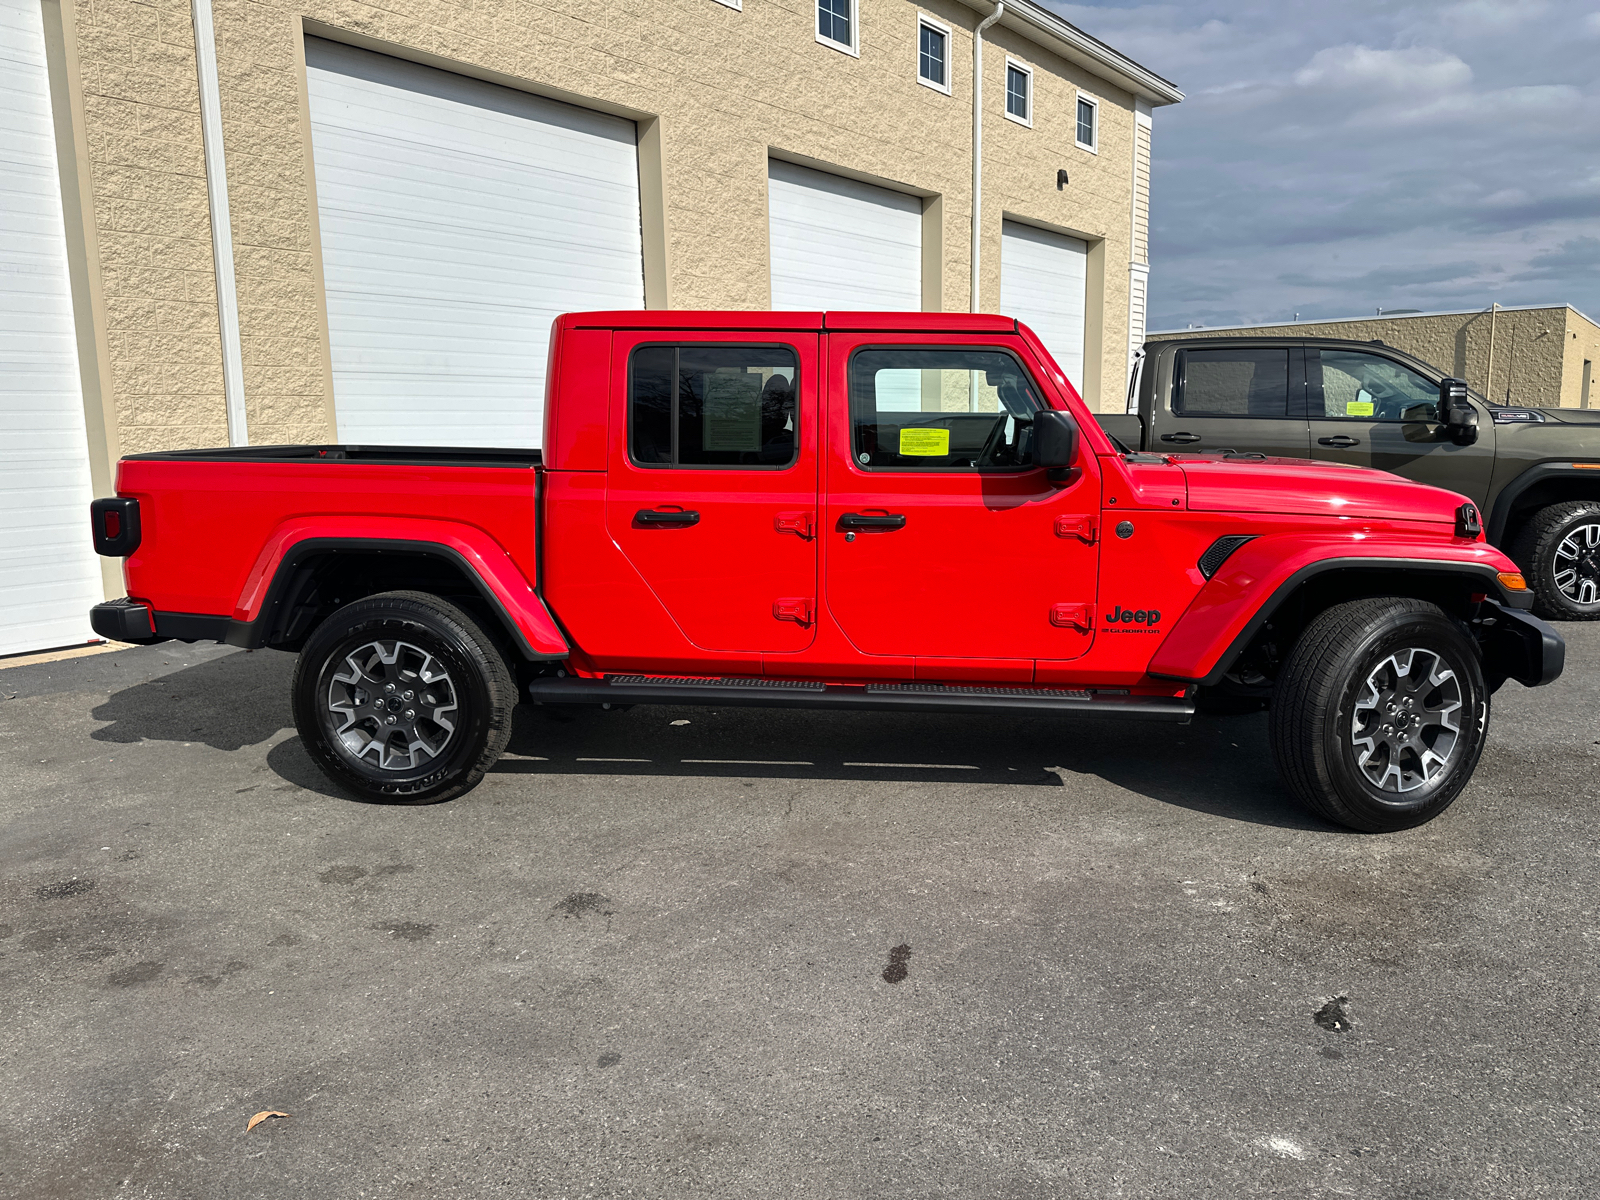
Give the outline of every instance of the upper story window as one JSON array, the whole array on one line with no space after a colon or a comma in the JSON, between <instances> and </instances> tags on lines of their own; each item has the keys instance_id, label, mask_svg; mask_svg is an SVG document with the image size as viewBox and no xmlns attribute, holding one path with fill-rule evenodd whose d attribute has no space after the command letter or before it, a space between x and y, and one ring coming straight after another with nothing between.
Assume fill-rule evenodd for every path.
<instances>
[{"instance_id":1,"label":"upper story window","mask_svg":"<svg viewBox=\"0 0 1600 1200\"><path fill-rule=\"evenodd\" d=\"M796 400L798 357L787 345L655 345L641 346L634 351L630 363L628 411L630 457L640 466L704 468L711 467L777 468L790 466L796 459L798 424Z\"/></svg>"},{"instance_id":2,"label":"upper story window","mask_svg":"<svg viewBox=\"0 0 1600 1200\"><path fill-rule=\"evenodd\" d=\"M1008 58L1006 72L1006 104L1005 115L1010 119L1031 127L1032 123L1032 89L1033 73L1031 68Z\"/></svg>"},{"instance_id":3,"label":"upper story window","mask_svg":"<svg viewBox=\"0 0 1600 1200\"><path fill-rule=\"evenodd\" d=\"M853 55L858 55L858 0L817 0L817 14L816 37L819 42Z\"/></svg>"},{"instance_id":4,"label":"upper story window","mask_svg":"<svg viewBox=\"0 0 1600 1200\"><path fill-rule=\"evenodd\" d=\"M1075 140L1079 148L1096 153L1098 149L1098 101L1080 94L1077 100L1076 127Z\"/></svg>"},{"instance_id":5,"label":"upper story window","mask_svg":"<svg viewBox=\"0 0 1600 1200\"><path fill-rule=\"evenodd\" d=\"M946 94L950 94L950 67L949 60L950 32L949 27L925 15L918 15L918 80L922 83Z\"/></svg>"}]
</instances>

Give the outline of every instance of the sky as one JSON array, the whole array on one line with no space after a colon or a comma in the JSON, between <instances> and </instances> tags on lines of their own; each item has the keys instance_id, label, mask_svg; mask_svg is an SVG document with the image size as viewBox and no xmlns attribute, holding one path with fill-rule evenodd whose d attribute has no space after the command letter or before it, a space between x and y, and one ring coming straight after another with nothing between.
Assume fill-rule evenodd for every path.
<instances>
[{"instance_id":1,"label":"sky","mask_svg":"<svg viewBox=\"0 0 1600 1200\"><path fill-rule=\"evenodd\" d=\"M1187 0L1183 3L1043 1L1066 19L1180 87L1187 99L1154 112L1150 330L1374 314L1376 308L1461 309L1501 304L1570 304L1600 320L1600 0L1458 0L1449 3L1361 0Z\"/></svg>"}]
</instances>

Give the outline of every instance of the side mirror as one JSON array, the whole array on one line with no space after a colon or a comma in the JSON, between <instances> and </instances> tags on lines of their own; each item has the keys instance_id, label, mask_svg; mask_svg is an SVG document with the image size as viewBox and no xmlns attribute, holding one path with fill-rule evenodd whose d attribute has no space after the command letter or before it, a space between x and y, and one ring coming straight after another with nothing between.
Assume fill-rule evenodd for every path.
<instances>
[{"instance_id":1,"label":"side mirror","mask_svg":"<svg viewBox=\"0 0 1600 1200\"><path fill-rule=\"evenodd\" d=\"M1033 450L1035 464L1048 470L1053 481L1069 482L1065 477L1057 474L1068 472L1075 465L1079 451L1079 429L1071 415L1065 411L1046 409L1036 413L1033 422Z\"/></svg>"},{"instance_id":2,"label":"side mirror","mask_svg":"<svg viewBox=\"0 0 1600 1200\"><path fill-rule=\"evenodd\" d=\"M1451 440L1460 445L1470 445L1476 442L1478 435L1478 413L1468 398L1466 382L1455 378L1445 378L1440 382L1439 399L1436 416L1439 424L1443 426Z\"/></svg>"}]
</instances>

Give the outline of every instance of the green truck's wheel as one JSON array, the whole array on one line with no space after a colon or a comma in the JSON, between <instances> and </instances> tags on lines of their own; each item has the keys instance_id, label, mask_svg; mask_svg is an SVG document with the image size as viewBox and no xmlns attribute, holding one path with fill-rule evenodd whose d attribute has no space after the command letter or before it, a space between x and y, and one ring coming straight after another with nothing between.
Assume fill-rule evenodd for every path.
<instances>
[{"instance_id":1,"label":"green truck's wheel","mask_svg":"<svg viewBox=\"0 0 1600 1200\"><path fill-rule=\"evenodd\" d=\"M419 592L388 592L351 603L334 614L313 633L299 656L291 691L296 725L309 755L335 783L367 800L420 805L454 798L476 785L505 749L517 692L505 662L492 642L466 612L433 595Z\"/></svg>"},{"instance_id":2,"label":"green truck's wheel","mask_svg":"<svg viewBox=\"0 0 1600 1200\"><path fill-rule=\"evenodd\" d=\"M1336 605L1317 616L1297 641L1277 679L1269 722L1274 758L1291 791L1307 807L1329 820L1366 832L1388 832L1417 826L1435 817L1456 799L1476 768L1488 725L1489 697L1477 649L1457 623L1431 602L1384 596Z\"/></svg>"},{"instance_id":3,"label":"green truck's wheel","mask_svg":"<svg viewBox=\"0 0 1600 1200\"><path fill-rule=\"evenodd\" d=\"M1520 565L1535 596L1535 614L1547 619L1588 620L1600 619L1600 501L1586 500L1551 505L1539 511L1521 530L1512 549L1512 557Z\"/></svg>"}]
</instances>

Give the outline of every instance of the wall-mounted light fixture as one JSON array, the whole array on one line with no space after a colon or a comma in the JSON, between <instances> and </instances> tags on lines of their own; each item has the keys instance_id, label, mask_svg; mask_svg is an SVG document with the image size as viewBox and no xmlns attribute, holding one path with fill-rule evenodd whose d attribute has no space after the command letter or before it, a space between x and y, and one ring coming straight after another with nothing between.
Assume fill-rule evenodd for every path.
<instances>
[{"instance_id":1,"label":"wall-mounted light fixture","mask_svg":"<svg viewBox=\"0 0 1600 1200\"><path fill-rule=\"evenodd\" d=\"M1059 169L1056 178L1056 184L1058 191L1062 190L1069 184L1069 177L1067 169Z\"/></svg>"}]
</instances>

